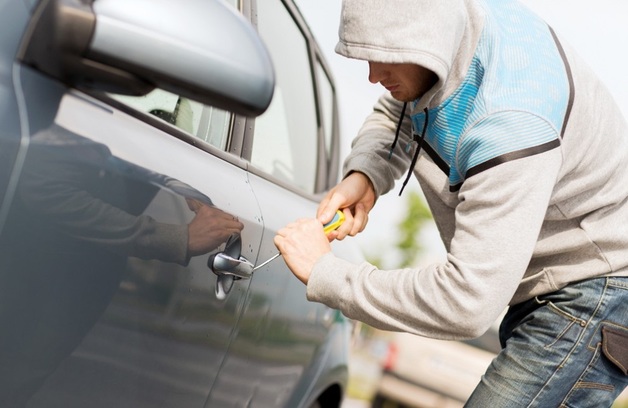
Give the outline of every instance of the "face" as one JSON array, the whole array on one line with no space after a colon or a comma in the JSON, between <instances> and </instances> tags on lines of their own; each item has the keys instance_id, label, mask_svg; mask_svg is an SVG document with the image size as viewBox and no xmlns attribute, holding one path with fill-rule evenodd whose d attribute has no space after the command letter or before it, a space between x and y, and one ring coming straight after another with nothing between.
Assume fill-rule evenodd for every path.
<instances>
[{"instance_id":1,"label":"face","mask_svg":"<svg viewBox=\"0 0 628 408\"><path fill-rule=\"evenodd\" d=\"M426 93L437 81L437 76L431 71L421 66L413 64L396 64L373 62L369 62L369 81L374 84L379 83L389 91L395 99L404 102L410 102L416 100Z\"/></svg>"}]
</instances>

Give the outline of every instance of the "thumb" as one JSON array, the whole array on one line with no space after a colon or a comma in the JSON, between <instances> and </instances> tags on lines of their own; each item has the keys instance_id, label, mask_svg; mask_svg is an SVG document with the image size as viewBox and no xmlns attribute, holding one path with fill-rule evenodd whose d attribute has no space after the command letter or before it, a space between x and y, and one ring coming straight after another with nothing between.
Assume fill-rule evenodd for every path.
<instances>
[{"instance_id":1,"label":"thumb","mask_svg":"<svg viewBox=\"0 0 628 408\"><path fill-rule=\"evenodd\" d=\"M325 224L331 221L335 215L337 211L342 208L346 205L346 199L341 195L336 193L322 200L319 206L317 213L317 217L320 222Z\"/></svg>"}]
</instances>

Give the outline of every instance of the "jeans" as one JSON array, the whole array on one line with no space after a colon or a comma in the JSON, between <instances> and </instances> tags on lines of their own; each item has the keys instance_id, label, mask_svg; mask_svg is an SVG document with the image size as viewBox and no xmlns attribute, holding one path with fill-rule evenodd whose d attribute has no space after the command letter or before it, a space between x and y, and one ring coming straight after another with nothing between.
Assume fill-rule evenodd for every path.
<instances>
[{"instance_id":1,"label":"jeans","mask_svg":"<svg viewBox=\"0 0 628 408\"><path fill-rule=\"evenodd\" d=\"M534 298L510 308L500 327L500 339L503 349L493 361L465 406L469 408L501 408L524 407L553 408L609 407L628 384L628 278L622 277L593 279L577 282L555 292Z\"/></svg>"}]
</instances>

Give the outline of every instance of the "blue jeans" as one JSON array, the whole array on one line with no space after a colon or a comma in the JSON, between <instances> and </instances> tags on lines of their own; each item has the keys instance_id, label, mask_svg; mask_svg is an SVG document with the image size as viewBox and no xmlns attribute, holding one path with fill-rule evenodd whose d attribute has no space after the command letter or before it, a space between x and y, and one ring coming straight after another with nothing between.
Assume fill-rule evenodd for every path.
<instances>
[{"instance_id":1,"label":"blue jeans","mask_svg":"<svg viewBox=\"0 0 628 408\"><path fill-rule=\"evenodd\" d=\"M532 299L510 308L500 327L500 339L503 349L494 360L465 406L469 408L505 408L524 407L555 408L609 407L628 384L628 278L617 278L599 278L578 282L555 292Z\"/></svg>"}]
</instances>

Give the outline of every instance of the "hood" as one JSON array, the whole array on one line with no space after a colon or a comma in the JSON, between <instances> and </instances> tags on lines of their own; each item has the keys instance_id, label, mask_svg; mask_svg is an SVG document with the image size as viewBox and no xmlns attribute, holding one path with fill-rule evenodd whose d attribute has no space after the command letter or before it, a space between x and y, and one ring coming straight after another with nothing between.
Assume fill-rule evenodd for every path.
<instances>
[{"instance_id":1,"label":"hood","mask_svg":"<svg viewBox=\"0 0 628 408\"><path fill-rule=\"evenodd\" d=\"M483 12L475 0L343 0L340 23L339 40L335 50L339 54L349 58L385 63L410 63L420 65L436 73L440 80L428 94L432 97L440 91L442 97L460 84L471 62L483 24Z\"/></svg>"}]
</instances>

